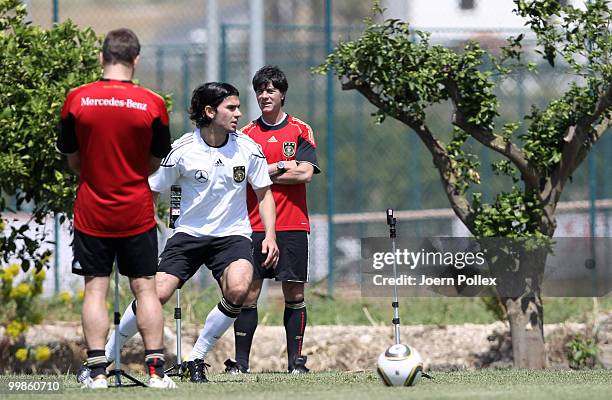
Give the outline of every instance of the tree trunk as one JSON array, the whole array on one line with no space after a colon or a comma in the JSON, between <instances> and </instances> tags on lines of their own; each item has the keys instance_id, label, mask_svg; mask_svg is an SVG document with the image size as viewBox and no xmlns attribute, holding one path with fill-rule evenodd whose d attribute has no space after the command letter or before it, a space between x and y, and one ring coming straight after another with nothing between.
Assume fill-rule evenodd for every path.
<instances>
[{"instance_id":1,"label":"tree trunk","mask_svg":"<svg viewBox=\"0 0 612 400\"><path fill-rule=\"evenodd\" d=\"M498 277L499 284L497 289L505 308L510 327L514 365L517 368L542 369L546 367L547 361L543 331L543 308L541 294L541 285L549 247L541 244L536 240L527 240L501 239L497 247L487 249L492 261L491 266L493 274ZM492 244L498 243L493 240Z\"/></svg>"},{"instance_id":2,"label":"tree trunk","mask_svg":"<svg viewBox=\"0 0 612 400\"><path fill-rule=\"evenodd\" d=\"M543 331L543 310L540 292L538 291L534 297L509 298L505 300L506 309L510 325L512 344L514 368L542 369L546 367L547 361Z\"/></svg>"}]
</instances>

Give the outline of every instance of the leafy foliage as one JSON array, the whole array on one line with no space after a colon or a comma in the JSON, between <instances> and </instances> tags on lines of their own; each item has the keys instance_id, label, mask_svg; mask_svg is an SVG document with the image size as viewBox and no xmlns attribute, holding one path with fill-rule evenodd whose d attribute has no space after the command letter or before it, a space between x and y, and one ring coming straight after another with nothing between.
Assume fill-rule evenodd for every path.
<instances>
[{"instance_id":1,"label":"leafy foliage","mask_svg":"<svg viewBox=\"0 0 612 400\"><path fill-rule=\"evenodd\" d=\"M59 112L66 94L69 89L95 79L100 75L100 68L98 58L99 40L91 29L80 30L70 22L63 23L47 30L25 23L25 7L15 0L1 0L0 5L0 43L2 67L0 78L1 101L0 122L0 173L2 177L0 189L6 194L16 194L18 207L25 201L34 203L35 215L40 216L52 211L70 214L76 179L65 167L65 161L55 148L56 130L59 120ZM6 208L5 199L1 199L0 209Z\"/></svg>"},{"instance_id":2,"label":"leafy foliage","mask_svg":"<svg viewBox=\"0 0 612 400\"><path fill-rule=\"evenodd\" d=\"M595 366L598 352L598 348L592 339L586 338L582 335L577 335L566 344L567 357L571 368L574 369L578 369Z\"/></svg>"},{"instance_id":3,"label":"leafy foliage","mask_svg":"<svg viewBox=\"0 0 612 400\"><path fill-rule=\"evenodd\" d=\"M537 72L535 64L525 62L522 34L508 39L499 53L488 53L476 42L470 41L460 50L430 44L429 34L411 29L407 23L392 18L376 24L370 19L363 35L355 41L341 43L315 71L321 74L331 70L340 78L345 90L356 89L378 108L377 115L379 120L392 116L411 127L430 151L450 202L458 216L475 236L525 237L552 236L556 225L554 212L566 182L594 144L608 128L612 109L612 64L610 60L612 41L609 28L612 23L611 13L605 0L589 1L583 10L569 5L563 6L556 0L533 1L515 0L516 13L524 18L535 35L538 46L535 50L553 67L561 57L569 67L568 75L572 81L564 94L542 110L534 106L522 121L499 122L499 105L494 92L497 86L519 71ZM480 183L478 158L464 147L469 137L504 157L491 166L496 175L510 176L514 184L508 190L498 193L490 204L482 204L482 196L472 185ZM449 144L442 143L443 132L431 132L426 122L431 106L441 102L450 102L454 109L452 120L454 129ZM382 14L379 4L375 3L374 11Z\"/></svg>"},{"instance_id":4,"label":"leafy foliage","mask_svg":"<svg viewBox=\"0 0 612 400\"><path fill-rule=\"evenodd\" d=\"M45 278L45 270L41 270L37 272L33 270L29 273L23 274L21 279L15 279L19 277L21 268L18 264L11 264L4 268L0 269L0 275L1 283L0 296L3 306L3 320L8 321L7 328L7 333L9 337L17 338L26 331L28 326L33 323L38 323L42 319L42 315L36 305L39 297L42 292L42 283Z\"/></svg>"},{"instance_id":5,"label":"leafy foliage","mask_svg":"<svg viewBox=\"0 0 612 400\"><path fill-rule=\"evenodd\" d=\"M43 315L40 306L40 298L46 273L44 269L36 270L32 269L28 272L22 274L20 264L10 264L4 268L0 268L0 300L2 307L0 314L0 323L5 326L6 334L4 338L0 339L0 349L15 348L15 359L22 362L32 357L35 361L45 361L49 355L49 349L45 346L40 346L36 348L31 348L26 344L25 335L30 325L38 323L42 320ZM43 264L48 261L44 259Z\"/></svg>"}]
</instances>

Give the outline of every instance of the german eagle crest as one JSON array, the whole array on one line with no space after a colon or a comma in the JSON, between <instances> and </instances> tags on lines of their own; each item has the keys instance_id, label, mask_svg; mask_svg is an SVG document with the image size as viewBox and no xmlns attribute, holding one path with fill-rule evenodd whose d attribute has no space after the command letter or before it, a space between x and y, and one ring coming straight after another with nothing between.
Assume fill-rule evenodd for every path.
<instances>
[{"instance_id":1,"label":"german eagle crest","mask_svg":"<svg viewBox=\"0 0 612 400\"><path fill-rule=\"evenodd\" d=\"M296 147L296 143L287 141L288 142L283 142L283 155L286 157L293 157L295 154Z\"/></svg>"},{"instance_id":2,"label":"german eagle crest","mask_svg":"<svg viewBox=\"0 0 612 400\"><path fill-rule=\"evenodd\" d=\"M237 167L233 167L233 177L235 181L235 182L239 183L243 181L245 178L245 167L243 166L235 166Z\"/></svg>"}]
</instances>

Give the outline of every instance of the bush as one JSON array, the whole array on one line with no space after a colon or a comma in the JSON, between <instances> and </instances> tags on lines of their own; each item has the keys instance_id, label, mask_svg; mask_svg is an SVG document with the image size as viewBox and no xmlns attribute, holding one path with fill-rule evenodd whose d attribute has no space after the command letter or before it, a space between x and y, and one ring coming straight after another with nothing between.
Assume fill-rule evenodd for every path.
<instances>
[{"instance_id":1,"label":"bush","mask_svg":"<svg viewBox=\"0 0 612 400\"><path fill-rule=\"evenodd\" d=\"M567 356L570 368L574 369L593 368L596 364L598 348L592 339L585 338L583 335L578 334L566 344Z\"/></svg>"}]
</instances>

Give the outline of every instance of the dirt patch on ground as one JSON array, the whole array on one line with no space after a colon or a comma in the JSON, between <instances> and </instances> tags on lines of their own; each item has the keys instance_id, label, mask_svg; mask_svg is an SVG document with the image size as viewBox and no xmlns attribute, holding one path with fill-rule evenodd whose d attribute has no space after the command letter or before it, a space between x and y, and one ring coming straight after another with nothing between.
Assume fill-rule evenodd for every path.
<instances>
[{"instance_id":1,"label":"dirt patch on ground","mask_svg":"<svg viewBox=\"0 0 612 400\"><path fill-rule=\"evenodd\" d=\"M426 368L437 370L494 367L502 368L512 366L511 344L507 322L483 325L469 324L450 326L406 326L401 328L401 340L416 348L423 357ZM315 371L334 370L352 371L373 369L378 355L394 341L392 327L354 326L317 326L307 328L303 350L303 354L308 355L308 367ZM85 357L80 323L60 323L52 325L40 325L32 327L27 333L26 342L32 346L48 345L52 352L52 358L37 366L16 361L13 356L15 345L9 343L0 327L0 372L49 372L64 373L68 370L74 371ZM612 313L601 314L594 325L573 323L553 324L544 326L550 367L568 368L568 362L565 353L565 344L578 333L595 339L603 356L610 352L610 341L608 328L612 326ZM284 327L259 326L255 335L251 359L251 368L254 372L267 371L282 371L286 369L286 348ZM207 359L214 371L222 370L224 360L233 355L233 330L230 329L219 341L215 349ZM143 347L138 335L124 347L123 360L128 370L142 371ZM201 327L197 326L183 327L182 347L184 356L189 353ZM170 366L175 361L176 338L173 329L167 327L165 331L166 352Z\"/></svg>"}]
</instances>

